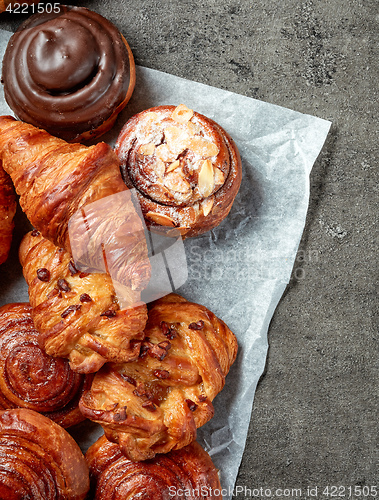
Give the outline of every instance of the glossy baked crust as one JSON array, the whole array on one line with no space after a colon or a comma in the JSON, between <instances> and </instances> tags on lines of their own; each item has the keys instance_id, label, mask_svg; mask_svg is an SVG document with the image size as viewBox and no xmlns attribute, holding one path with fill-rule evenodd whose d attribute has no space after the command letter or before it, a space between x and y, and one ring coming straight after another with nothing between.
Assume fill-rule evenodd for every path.
<instances>
[{"instance_id":1,"label":"glossy baked crust","mask_svg":"<svg viewBox=\"0 0 379 500\"><path fill-rule=\"evenodd\" d=\"M119 113L125 106L131 97L135 84L135 65L131 50L125 39L112 23L99 14L86 8L60 5L56 3L54 7L30 16L10 39L3 60L3 71L4 93L7 102L18 118L48 131L52 134L65 140L78 142L98 137L112 127Z\"/></svg>"},{"instance_id":2,"label":"glossy baked crust","mask_svg":"<svg viewBox=\"0 0 379 500\"><path fill-rule=\"evenodd\" d=\"M0 498L12 500L85 500L89 487L89 471L84 457L78 445L64 429L43 415L27 409L0 410Z\"/></svg>"},{"instance_id":3,"label":"glossy baked crust","mask_svg":"<svg viewBox=\"0 0 379 500\"><path fill-rule=\"evenodd\" d=\"M88 253L88 259L95 269L99 269L99 261L103 262L103 255L106 250L108 260L107 265L109 270L114 269L114 277L133 290L142 290L147 284L150 278L150 263L147 256L147 248L142 219L138 214L131 200L124 201L127 190L120 173L118 159L108 144L100 143L89 147L79 144L70 144L49 134L45 131L3 115L0 119L0 156L4 169L11 177L17 192L20 196L20 204L32 225L57 246L72 253L72 245L77 245L77 253ZM77 230L73 227L74 236L70 242L70 225L80 214L82 223ZM96 202L101 201L101 207L97 209ZM104 219L104 212L108 214Z\"/></svg>"},{"instance_id":4,"label":"glossy baked crust","mask_svg":"<svg viewBox=\"0 0 379 500\"><path fill-rule=\"evenodd\" d=\"M144 499L165 500L169 498L184 497L193 500L208 498L209 500L222 499L218 473L208 453L195 441L181 449L161 455L156 455L153 459L138 463L132 462L125 457L117 444L112 443L103 436L90 447L86 454L86 458L90 468L91 488L95 500L131 500Z\"/></svg>"},{"instance_id":5,"label":"glossy baked crust","mask_svg":"<svg viewBox=\"0 0 379 500\"><path fill-rule=\"evenodd\" d=\"M16 200L16 196L11 179L2 167L1 159L0 161L0 264L4 263L7 259L10 250L14 225L13 219L16 212L17 203Z\"/></svg>"},{"instance_id":6,"label":"glossy baked crust","mask_svg":"<svg viewBox=\"0 0 379 500\"><path fill-rule=\"evenodd\" d=\"M121 169L124 180L128 187L136 188L146 222L151 226L163 226L177 229L184 237L197 236L217 226L228 214L239 189L242 175L241 159L235 144L228 134L214 121L182 105L176 107L167 105L151 108L134 116L125 124L118 138L115 150L121 161Z\"/></svg>"},{"instance_id":7,"label":"glossy baked crust","mask_svg":"<svg viewBox=\"0 0 379 500\"><path fill-rule=\"evenodd\" d=\"M135 359L139 353L140 343L144 336L143 332L147 319L147 308L145 304L138 301L139 294L132 294L129 307L120 307L111 277L105 273L84 273L77 270L69 253L56 247L36 231L28 233L23 239L19 251L24 276L29 287L29 297L34 323L39 333L39 343L49 355L68 358L72 370L83 373L91 373L97 371L106 361L123 362Z\"/></svg>"},{"instance_id":8,"label":"glossy baked crust","mask_svg":"<svg viewBox=\"0 0 379 500\"><path fill-rule=\"evenodd\" d=\"M0 406L2 410L21 407L30 409L43 414L63 427L67 428L84 420L83 416L79 410L78 403L83 391L89 389L92 377L75 373L70 369L67 359L49 357L41 348L38 343L38 333L34 326L31 314L32 308L28 303L14 303L5 305L0 308Z\"/></svg>"},{"instance_id":9,"label":"glossy baked crust","mask_svg":"<svg viewBox=\"0 0 379 500\"><path fill-rule=\"evenodd\" d=\"M101 424L108 439L119 444L124 454L134 462L151 458L157 453L163 453L186 446L196 438L196 429L211 419L214 413L212 401L224 386L225 377L236 357L237 343L235 336L226 325L204 306L190 302L176 294L171 294L150 304L148 321L145 331L145 338L137 361L116 365L105 365L95 376L90 391L84 394L80 402L80 409L86 417Z\"/></svg>"}]
</instances>

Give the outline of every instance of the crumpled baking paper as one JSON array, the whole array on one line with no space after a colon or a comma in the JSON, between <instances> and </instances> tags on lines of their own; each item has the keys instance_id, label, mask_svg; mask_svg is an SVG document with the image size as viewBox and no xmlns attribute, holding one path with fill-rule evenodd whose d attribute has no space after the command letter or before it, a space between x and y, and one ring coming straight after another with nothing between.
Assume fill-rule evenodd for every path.
<instances>
[{"instance_id":1,"label":"crumpled baking paper","mask_svg":"<svg viewBox=\"0 0 379 500\"><path fill-rule=\"evenodd\" d=\"M309 174L327 136L331 123L325 120L143 67L137 67L137 83L132 99L118 120L114 129L101 138L113 145L122 126L129 117L143 109L162 104L183 104L217 121L234 139L240 151L243 165L242 185L229 215L217 228L202 236L184 241L187 262L188 280L176 291L189 300L203 304L224 320L237 336L239 347L237 359L227 377L225 388L214 400L215 414L213 419L198 431L198 440L210 454L220 474L225 500L231 497L245 445L256 385L264 369L268 347L267 332L271 318L289 280L304 227L309 198ZM9 274L1 278L0 303L27 300L27 287L16 264L11 264L13 284L9 285ZM84 450L103 432L96 424L86 422L71 431ZM2 31L0 35L0 50L4 51L10 34ZM1 95L0 94L0 114L12 114Z\"/></svg>"}]
</instances>

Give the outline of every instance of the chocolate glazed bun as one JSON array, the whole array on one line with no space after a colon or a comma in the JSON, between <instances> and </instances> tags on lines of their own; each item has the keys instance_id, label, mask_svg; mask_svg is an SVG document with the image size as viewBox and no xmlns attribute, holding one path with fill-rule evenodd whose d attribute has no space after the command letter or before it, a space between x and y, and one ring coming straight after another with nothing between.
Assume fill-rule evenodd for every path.
<instances>
[{"instance_id":1,"label":"chocolate glazed bun","mask_svg":"<svg viewBox=\"0 0 379 500\"><path fill-rule=\"evenodd\" d=\"M126 41L113 24L102 16L83 7L59 6L59 12L36 14L31 16L10 39L4 57L2 75L6 101L19 119L43 129L56 136L72 142L95 138L109 130L130 98L135 86L135 67L132 53Z\"/></svg>"},{"instance_id":2,"label":"chocolate glazed bun","mask_svg":"<svg viewBox=\"0 0 379 500\"><path fill-rule=\"evenodd\" d=\"M164 226L173 228L173 233L178 231L185 237L196 236L216 227L229 213L240 186L242 174L241 159L235 143L223 128L211 119L186 107L182 104L176 107L168 105L151 108L132 117L124 126L118 138L115 150L121 162L121 171L127 187L136 189L144 217L148 226Z\"/></svg>"}]
</instances>

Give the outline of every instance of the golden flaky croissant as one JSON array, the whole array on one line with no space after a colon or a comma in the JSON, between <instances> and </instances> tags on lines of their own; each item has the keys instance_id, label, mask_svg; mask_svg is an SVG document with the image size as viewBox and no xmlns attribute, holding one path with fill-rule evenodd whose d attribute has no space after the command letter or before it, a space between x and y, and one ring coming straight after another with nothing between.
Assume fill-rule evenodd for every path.
<instances>
[{"instance_id":1,"label":"golden flaky croissant","mask_svg":"<svg viewBox=\"0 0 379 500\"><path fill-rule=\"evenodd\" d=\"M38 344L38 333L34 326L31 314L32 307L27 303L14 303L5 305L0 308L0 409L10 409L19 407L31 409L43 414L63 427L69 427L83 421L84 417L79 410L78 403L83 391L89 388L92 376L79 374L72 371L67 360L62 358L54 358L46 354Z\"/></svg>"},{"instance_id":2,"label":"golden flaky croissant","mask_svg":"<svg viewBox=\"0 0 379 500\"><path fill-rule=\"evenodd\" d=\"M133 362L114 365L105 365L95 376L90 390L82 396L79 407L86 417L101 424L108 439L118 443L124 454L134 462L151 458L157 453L163 453L186 446L196 438L196 429L208 421L214 414L212 401L224 386L226 375L235 359L237 351L237 340L226 324L205 307L191 302L176 294L171 294L152 303L149 307L149 317L145 332L145 337L138 360Z\"/></svg>"},{"instance_id":3,"label":"golden flaky croissant","mask_svg":"<svg viewBox=\"0 0 379 500\"><path fill-rule=\"evenodd\" d=\"M153 459L138 463L128 460L122 453L118 445L109 441L103 436L87 450L86 457L90 470L91 488L95 500L132 500L143 499L165 500L169 498L185 498L191 500L198 500L206 498L210 500L221 499L221 487L217 471L209 455L196 441L179 450L174 450L166 454L157 455Z\"/></svg>"},{"instance_id":4,"label":"golden flaky croissant","mask_svg":"<svg viewBox=\"0 0 379 500\"><path fill-rule=\"evenodd\" d=\"M133 290L142 290L148 283L150 276L150 265L147 255L147 248L142 221L134 207L131 199L121 194L127 190L120 173L118 159L109 145L101 143L89 147L79 144L70 144L49 134L45 131L7 116L1 116L0 121L0 156L4 169L11 177L17 192L20 196L20 204L32 225L57 246L71 253L75 250L76 255L86 254L90 265L95 268L106 258L105 268L119 281ZM100 201L105 200L106 210ZM91 252L87 252L90 242ZM104 219L104 210L107 215ZM115 230L117 237L115 242Z\"/></svg>"},{"instance_id":5,"label":"golden flaky croissant","mask_svg":"<svg viewBox=\"0 0 379 500\"><path fill-rule=\"evenodd\" d=\"M32 410L22 409L0 411L0 498L4 500L85 500L89 488L89 470L84 457L78 445L65 429L46 417Z\"/></svg>"},{"instance_id":6,"label":"golden flaky croissant","mask_svg":"<svg viewBox=\"0 0 379 500\"><path fill-rule=\"evenodd\" d=\"M0 161L0 264L4 263L8 256L11 244L14 225L13 219L16 211L17 202L16 201L16 197L11 179L2 167L1 159Z\"/></svg>"},{"instance_id":7,"label":"golden flaky croissant","mask_svg":"<svg viewBox=\"0 0 379 500\"><path fill-rule=\"evenodd\" d=\"M35 230L25 235L20 246L19 253L25 279L29 287L29 296L35 326L39 333L39 343L47 353L53 356L66 357L70 360L70 366L75 371L85 373L95 372L107 361L124 362L136 359L140 350L140 343L144 336L143 330L147 320L147 308L145 304L137 301L139 295L135 292L130 301L131 306L122 308L116 298L115 291L111 277L105 273L85 273L78 271L69 253L57 247Z\"/></svg>"}]
</instances>

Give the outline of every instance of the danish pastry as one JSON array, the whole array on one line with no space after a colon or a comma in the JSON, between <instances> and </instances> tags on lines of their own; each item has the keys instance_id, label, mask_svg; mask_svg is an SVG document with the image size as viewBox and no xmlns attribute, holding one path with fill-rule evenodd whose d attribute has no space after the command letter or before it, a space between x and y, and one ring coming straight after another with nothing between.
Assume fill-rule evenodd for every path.
<instances>
[{"instance_id":1,"label":"danish pastry","mask_svg":"<svg viewBox=\"0 0 379 500\"><path fill-rule=\"evenodd\" d=\"M237 351L237 340L226 324L205 307L191 302L176 294L170 294L150 304L148 321L138 360L128 363L104 366L95 376L90 390L84 393L79 404L82 413L88 418L102 425L109 440L118 443L123 453L133 462L152 458L157 453L164 453L186 446L196 438L196 429L206 423L214 414L212 401L224 386L226 375L235 359Z\"/></svg>"},{"instance_id":2,"label":"danish pastry","mask_svg":"<svg viewBox=\"0 0 379 500\"><path fill-rule=\"evenodd\" d=\"M16 500L85 500L89 488L89 470L84 457L78 445L65 429L46 417L32 410L22 408L10 410L0 411L0 498Z\"/></svg>"},{"instance_id":3,"label":"danish pastry","mask_svg":"<svg viewBox=\"0 0 379 500\"><path fill-rule=\"evenodd\" d=\"M17 203L16 201L16 197L11 179L1 166L1 159L0 161L0 264L4 263L7 259L10 250L14 225L13 219L16 212Z\"/></svg>"},{"instance_id":4,"label":"danish pastry","mask_svg":"<svg viewBox=\"0 0 379 500\"><path fill-rule=\"evenodd\" d=\"M0 119L0 159L3 163L3 168L11 177L17 192L20 196L20 204L34 228L57 246L66 250L72 254L69 225L79 213L84 224L79 225L79 238L73 238L75 243L83 246L83 253L92 248L88 256L95 269L99 268L99 261L103 262L105 251L107 255L107 267L110 272L114 269L114 278L134 291L144 289L150 278L150 265L142 218L137 212L130 197L125 196L127 190L120 173L118 159L108 144L101 143L88 147L77 143L70 144L49 134L45 131L3 115ZM108 217L104 218L105 205L112 205L107 211ZM99 209L92 208L101 200L103 204ZM91 242L87 237L91 232Z\"/></svg>"},{"instance_id":5,"label":"danish pastry","mask_svg":"<svg viewBox=\"0 0 379 500\"><path fill-rule=\"evenodd\" d=\"M0 409L10 409L19 407L31 409L43 414L63 427L67 428L84 420L83 416L79 410L78 403L83 391L89 389L91 377L75 373L70 368L66 359L52 357L47 355L38 344L38 333L35 329L31 315L31 306L26 303L14 303L5 305L0 308Z\"/></svg>"},{"instance_id":6,"label":"danish pastry","mask_svg":"<svg viewBox=\"0 0 379 500\"><path fill-rule=\"evenodd\" d=\"M29 287L29 298L32 308L32 315L36 329L39 333L39 342L47 354L60 357L68 357L71 369L81 373L91 373L96 371L107 361L124 362L138 358L144 328L147 320L147 308L145 304L137 301L139 296L136 292L130 292L130 306L122 308L117 300L113 282L107 273L83 273L76 268L69 253L55 246L35 230L26 234L21 243L19 253L25 279Z\"/></svg>"},{"instance_id":7,"label":"danish pastry","mask_svg":"<svg viewBox=\"0 0 379 500\"><path fill-rule=\"evenodd\" d=\"M118 138L115 150L120 159L123 178L128 187L134 187L138 192L143 214L149 226L163 226L175 228L185 237L200 235L218 225L228 214L239 189L242 175L241 159L235 143L223 129L212 120L182 105L176 107L167 105L151 108L134 116L125 124Z\"/></svg>"},{"instance_id":8,"label":"danish pastry","mask_svg":"<svg viewBox=\"0 0 379 500\"><path fill-rule=\"evenodd\" d=\"M50 132L51 134L69 141L81 141L98 137L112 127L119 113L125 106L131 97L135 83L135 65L131 50L125 39L112 23L97 13L83 7L61 6L55 3L52 14L45 12L32 15L10 39L3 60L3 76L5 99L18 118Z\"/></svg>"},{"instance_id":9,"label":"danish pastry","mask_svg":"<svg viewBox=\"0 0 379 500\"><path fill-rule=\"evenodd\" d=\"M117 444L112 443L103 436L90 447L86 454L86 459L89 465L91 485L95 500L136 500L142 498L158 500L183 497L193 500L198 500L206 498L210 500L222 499L220 482L218 477L218 473L208 453L195 441L183 448L162 455L156 455L153 459L138 463L132 462L123 455Z\"/></svg>"}]
</instances>

